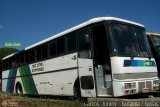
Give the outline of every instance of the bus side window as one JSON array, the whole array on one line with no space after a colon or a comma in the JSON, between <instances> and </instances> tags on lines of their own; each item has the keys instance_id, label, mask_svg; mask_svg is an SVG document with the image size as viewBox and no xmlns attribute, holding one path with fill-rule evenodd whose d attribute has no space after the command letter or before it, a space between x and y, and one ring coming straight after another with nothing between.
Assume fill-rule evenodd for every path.
<instances>
[{"instance_id":1,"label":"bus side window","mask_svg":"<svg viewBox=\"0 0 160 107\"><path fill-rule=\"evenodd\" d=\"M11 61L12 63L11 56L8 60L8 69L11 69Z\"/></svg>"},{"instance_id":2,"label":"bus side window","mask_svg":"<svg viewBox=\"0 0 160 107\"><path fill-rule=\"evenodd\" d=\"M68 50L66 51L70 52L76 50L76 32L72 32L74 33L70 33L67 37L67 48Z\"/></svg>"},{"instance_id":3,"label":"bus side window","mask_svg":"<svg viewBox=\"0 0 160 107\"><path fill-rule=\"evenodd\" d=\"M22 52L18 54L17 57L18 63L17 61L18 65L19 66L20 66L24 64L24 52ZM13 62L13 61L12 60L12 62Z\"/></svg>"},{"instance_id":4,"label":"bus side window","mask_svg":"<svg viewBox=\"0 0 160 107\"><path fill-rule=\"evenodd\" d=\"M57 53L56 42L52 42L51 44L50 42L49 48L51 58L52 57L56 56Z\"/></svg>"},{"instance_id":5,"label":"bus side window","mask_svg":"<svg viewBox=\"0 0 160 107\"><path fill-rule=\"evenodd\" d=\"M57 40L57 54L64 54L65 52L65 39L63 38L61 38Z\"/></svg>"},{"instance_id":6,"label":"bus side window","mask_svg":"<svg viewBox=\"0 0 160 107\"><path fill-rule=\"evenodd\" d=\"M41 60L42 55L41 46L40 46L36 48L36 58L37 62L39 60Z\"/></svg>"},{"instance_id":7,"label":"bus side window","mask_svg":"<svg viewBox=\"0 0 160 107\"><path fill-rule=\"evenodd\" d=\"M2 60L0 60L0 71L2 67Z\"/></svg>"},{"instance_id":8,"label":"bus side window","mask_svg":"<svg viewBox=\"0 0 160 107\"><path fill-rule=\"evenodd\" d=\"M8 60L6 59L4 60L3 61L3 70L7 70L8 68Z\"/></svg>"},{"instance_id":9,"label":"bus side window","mask_svg":"<svg viewBox=\"0 0 160 107\"><path fill-rule=\"evenodd\" d=\"M90 52L91 48L91 44L90 40L89 29L87 28L85 28L79 31L78 32L77 36L78 34L78 41L79 55L80 58L91 58L91 50Z\"/></svg>"},{"instance_id":10,"label":"bus side window","mask_svg":"<svg viewBox=\"0 0 160 107\"><path fill-rule=\"evenodd\" d=\"M29 62L29 51L25 51L25 63L28 64Z\"/></svg>"},{"instance_id":11,"label":"bus side window","mask_svg":"<svg viewBox=\"0 0 160 107\"><path fill-rule=\"evenodd\" d=\"M16 57L14 55L12 58L12 68L16 67L17 66L16 61Z\"/></svg>"},{"instance_id":12,"label":"bus side window","mask_svg":"<svg viewBox=\"0 0 160 107\"><path fill-rule=\"evenodd\" d=\"M2 71L2 61L0 59L0 71Z\"/></svg>"},{"instance_id":13,"label":"bus side window","mask_svg":"<svg viewBox=\"0 0 160 107\"><path fill-rule=\"evenodd\" d=\"M47 58L48 56L48 44L46 44L42 46L42 58Z\"/></svg>"},{"instance_id":14,"label":"bus side window","mask_svg":"<svg viewBox=\"0 0 160 107\"><path fill-rule=\"evenodd\" d=\"M30 62L34 62L35 60L35 50L33 48L31 51L30 49L29 55L30 53L29 58L30 58Z\"/></svg>"}]
</instances>

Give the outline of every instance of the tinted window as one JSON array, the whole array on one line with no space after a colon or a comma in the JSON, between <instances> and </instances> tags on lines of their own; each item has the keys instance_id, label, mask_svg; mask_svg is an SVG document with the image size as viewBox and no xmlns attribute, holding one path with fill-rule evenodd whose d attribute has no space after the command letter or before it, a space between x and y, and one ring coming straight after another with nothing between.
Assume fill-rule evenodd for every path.
<instances>
[{"instance_id":1,"label":"tinted window","mask_svg":"<svg viewBox=\"0 0 160 107\"><path fill-rule=\"evenodd\" d=\"M39 60L41 59L42 52L41 51L41 47L37 47L36 50L36 59Z\"/></svg>"},{"instance_id":2,"label":"tinted window","mask_svg":"<svg viewBox=\"0 0 160 107\"><path fill-rule=\"evenodd\" d=\"M22 52L17 55L18 65L23 65L24 63L24 53Z\"/></svg>"},{"instance_id":3,"label":"tinted window","mask_svg":"<svg viewBox=\"0 0 160 107\"><path fill-rule=\"evenodd\" d=\"M150 49L148 47L148 43L146 39L145 32L146 31L142 28L141 28L134 26L122 24L110 24L110 31L111 37L110 35L111 41L111 43L112 47L111 45L113 55L127 56L136 57L136 56L141 57L139 56L143 57L147 57L150 56L149 53Z\"/></svg>"},{"instance_id":4,"label":"tinted window","mask_svg":"<svg viewBox=\"0 0 160 107\"><path fill-rule=\"evenodd\" d=\"M1 71L2 73L2 61L0 60L0 77L3 77L1 75L2 75Z\"/></svg>"},{"instance_id":5,"label":"tinted window","mask_svg":"<svg viewBox=\"0 0 160 107\"><path fill-rule=\"evenodd\" d=\"M43 45L42 48L42 58L47 58L48 56L48 45L46 44L47 45Z\"/></svg>"},{"instance_id":6,"label":"tinted window","mask_svg":"<svg viewBox=\"0 0 160 107\"><path fill-rule=\"evenodd\" d=\"M12 67L16 67L17 65L16 61L16 57L14 55L12 58ZM29 57L28 56L28 58L29 58Z\"/></svg>"},{"instance_id":7,"label":"tinted window","mask_svg":"<svg viewBox=\"0 0 160 107\"><path fill-rule=\"evenodd\" d=\"M81 50L85 50L90 49L91 45L90 47L90 40L89 33L89 29L87 28L84 29L78 32L79 48L80 52Z\"/></svg>"},{"instance_id":8,"label":"tinted window","mask_svg":"<svg viewBox=\"0 0 160 107\"><path fill-rule=\"evenodd\" d=\"M11 56L8 60L8 69L12 68L11 67L12 61Z\"/></svg>"},{"instance_id":9,"label":"tinted window","mask_svg":"<svg viewBox=\"0 0 160 107\"><path fill-rule=\"evenodd\" d=\"M25 63L29 63L29 51L25 51Z\"/></svg>"},{"instance_id":10,"label":"tinted window","mask_svg":"<svg viewBox=\"0 0 160 107\"><path fill-rule=\"evenodd\" d=\"M93 81L93 77L91 76L82 76L81 79L81 85L82 89L93 89L94 87Z\"/></svg>"},{"instance_id":11,"label":"tinted window","mask_svg":"<svg viewBox=\"0 0 160 107\"><path fill-rule=\"evenodd\" d=\"M65 40L66 39L62 38L58 40L57 43L57 53L59 54L63 54L65 51Z\"/></svg>"},{"instance_id":12,"label":"tinted window","mask_svg":"<svg viewBox=\"0 0 160 107\"><path fill-rule=\"evenodd\" d=\"M50 56L55 56L56 54L56 42L54 42L50 44Z\"/></svg>"},{"instance_id":13,"label":"tinted window","mask_svg":"<svg viewBox=\"0 0 160 107\"><path fill-rule=\"evenodd\" d=\"M112 35L112 37L111 35L113 46L111 47L115 47L113 49L113 53L115 53L119 55L125 55L129 56L127 55L131 55L133 54L132 50L135 50L136 51L134 47L134 43L132 39L133 38L132 34L133 36L133 31L131 26L119 24L111 24L110 27L110 31ZM135 52L134 52L135 54L137 53Z\"/></svg>"},{"instance_id":14,"label":"tinted window","mask_svg":"<svg viewBox=\"0 0 160 107\"><path fill-rule=\"evenodd\" d=\"M76 49L76 33L75 32L70 34L69 34L67 38L67 43L68 51L72 51Z\"/></svg>"},{"instance_id":15,"label":"tinted window","mask_svg":"<svg viewBox=\"0 0 160 107\"><path fill-rule=\"evenodd\" d=\"M8 60L6 59L4 60L3 61L3 70L6 70L8 67Z\"/></svg>"},{"instance_id":16,"label":"tinted window","mask_svg":"<svg viewBox=\"0 0 160 107\"><path fill-rule=\"evenodd\" d=\"M33 49L34 50L30 50L30 62L36 61L35 60L35 50Z\"/></svg>"},{"instance_id":17,"label":"tinted window","mask_svg":"<svg viewBox=\"0 0 160 107\"><path fill-rule=\"evenodd\" d=\"M134 33L137 38L138 45L139 45L140 52L140 56L150 56L151 58L152 55L149 44L147 38L147 36L145 34L145 30L137 27L138 28L135 27L134 29L135 33Z\"/></svg>"}]
</instances>

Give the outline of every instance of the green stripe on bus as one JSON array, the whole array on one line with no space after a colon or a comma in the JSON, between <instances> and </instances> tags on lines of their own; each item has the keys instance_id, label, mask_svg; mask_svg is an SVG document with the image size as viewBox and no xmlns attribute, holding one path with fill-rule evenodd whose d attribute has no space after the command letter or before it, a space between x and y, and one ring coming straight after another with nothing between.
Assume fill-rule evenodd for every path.
<instances>
[{"instance_id":1,"label":"green stripe on bus","mask_svg":"<svg viewBox=\"0 0 160 107\"><path fill-rule=\"evenodd\" d=\"M27 95L28 94L38 94L37 87L36 89L35 83L31 74L31 70L30 70L29 66L24 66L19 68L20 76L29 75L25 77L21 77L22 83L24 87L24 89Z\"/></svg>"}]
</instances>

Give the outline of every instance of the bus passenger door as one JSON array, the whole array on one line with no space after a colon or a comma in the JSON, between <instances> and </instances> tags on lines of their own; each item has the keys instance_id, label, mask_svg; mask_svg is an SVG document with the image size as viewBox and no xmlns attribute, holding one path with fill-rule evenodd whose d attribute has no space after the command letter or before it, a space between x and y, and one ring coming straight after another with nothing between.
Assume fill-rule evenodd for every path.
<instances>
[{"instance_id":1,"label":"bus passenger door","mask_svg":"<svg viewBox=\"0 0 160 107\"><path fill-rule=\"evenodd\" d=\"M92 29L93 47L94 59L95 78L96 88L97 96L103 96L103 97L107 96L111 96L112 94L112 85L111 76L110 61L109 50L108 46L106 30L105 25L101 24L94 26Z\"/></svg>"},{"instance_id":2,"label":"bus passenger door","mask_svg":"<svg viewBox=\"0 0 160 107\"><path fill-rule=\"evenodd\" d=\"M84 28L78 31L77 36L78 34L78 51L79 49L78 56L78 71L80 72L78 72L80 84L81 96L84 97L96 97L95 84L93 63L93 60L91 56L91 39L89 31L90 31L88 27Z\"/></svg>"}]
</instances>

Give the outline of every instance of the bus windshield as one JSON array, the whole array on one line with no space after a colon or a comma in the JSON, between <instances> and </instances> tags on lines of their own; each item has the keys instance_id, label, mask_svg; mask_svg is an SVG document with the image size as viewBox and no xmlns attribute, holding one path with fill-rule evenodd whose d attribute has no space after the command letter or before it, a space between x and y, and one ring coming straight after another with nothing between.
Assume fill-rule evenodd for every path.
<instances>
[{"instance_id":1,"label":"bus windshield","mask_svg":"<svg viewBox=\"0 0 160 107\"><path fill-rule=\"evenodd\" d=\"M115 55L121 56L136 57L149 57L153 56L151 54L150 47L149 47L147 39L145 34L145 30L142 28L128 25L122 24L112 23L114 24L110 24L109 28L110 30L111 46L112 50L112 54Z\"/></svg>"}]
</instances>

